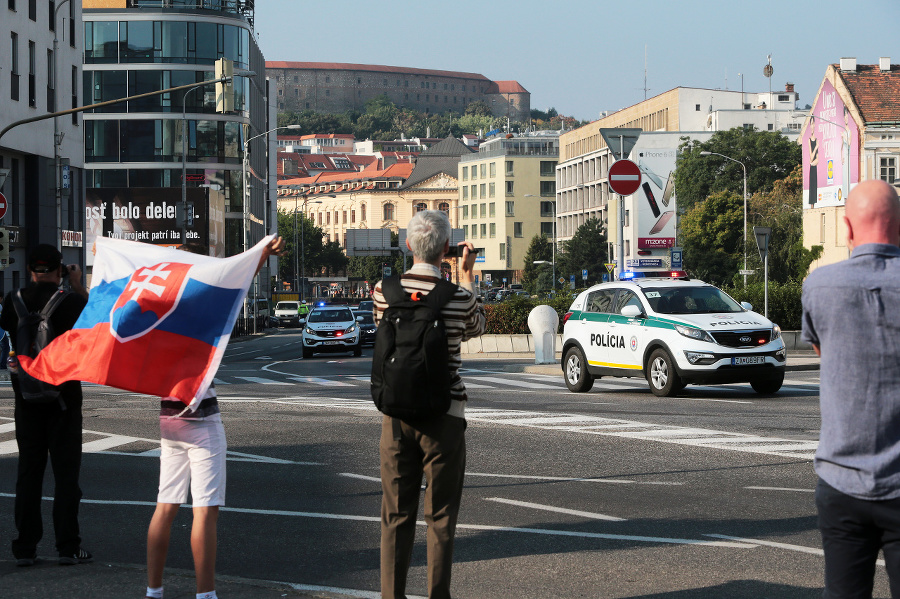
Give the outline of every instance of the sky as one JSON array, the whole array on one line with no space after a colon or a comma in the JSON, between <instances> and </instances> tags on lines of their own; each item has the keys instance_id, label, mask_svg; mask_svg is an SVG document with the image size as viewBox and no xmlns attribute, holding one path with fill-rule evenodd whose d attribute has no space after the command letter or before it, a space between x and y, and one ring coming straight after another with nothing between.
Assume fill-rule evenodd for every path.
<instances>
[{"instance_id":1,"label":"sky","mask_svg":"<svg viewBox=\"0 0 900 599\"><path fill-rule=\"evenodd\" d=\"M859 64L877 64L880 56L889 56L893 64L900 63L900 0L716 0L563 0L556 2L532 0L421 0L414 2L256 0L255 28L265 60L358 63L479 73L493 80L516 80L531 93L531 107L543 110L554 107L559 113L582 120L597 120L601 111L616 111L645 99L645 55L647 98L677 87L742 90L754 92L778 91L791 81L799 95L799 109L812 102L828 66L845 57L856 57ZM774 72L770 82L762 73L770 54Z\"/></svg>"}]
</instances>

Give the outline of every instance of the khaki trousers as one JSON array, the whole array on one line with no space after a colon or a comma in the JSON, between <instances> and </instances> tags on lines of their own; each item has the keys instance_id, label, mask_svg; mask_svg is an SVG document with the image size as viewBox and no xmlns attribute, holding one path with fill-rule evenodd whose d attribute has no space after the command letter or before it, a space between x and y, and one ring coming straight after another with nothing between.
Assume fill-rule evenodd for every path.
<instances>
[{"instance_id":1,"label":"khaki trousers","mask_svg":"<svg viewBox=\"0 0 900 599\"><path fill-rule=\"evenodd\" d=\"M432 599L450 599L450 585L454 538L463 487L466 454L464 433L466 424L464 419L444 414L440 419L411 424L399 422L399 440L395 438L395 428L392 417L384 416L380 444L380 464L383 493L381 513L381 590L383 599L404 599L408 572L413 548L420 490L423 473L426 479L424 518L427 525L427 553L428 597Z\"/></svg>"}]
</instances>

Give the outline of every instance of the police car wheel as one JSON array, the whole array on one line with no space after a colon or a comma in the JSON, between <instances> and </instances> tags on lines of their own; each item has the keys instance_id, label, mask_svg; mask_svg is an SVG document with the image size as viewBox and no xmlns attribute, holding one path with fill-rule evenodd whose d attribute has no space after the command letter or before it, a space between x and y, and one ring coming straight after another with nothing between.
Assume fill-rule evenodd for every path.
<instances>
[{"instance_id":1,"label":"police car wheel","mask_svg":"<svg viewBox=\"0 0 900 599\"><path fill-rule=\"evenodd\" d=\"M657 349L650 356L646 370L647 374L646 376L653 394L662 397L670 396L674 395L684 387L675 370L673 360L665 350L661 349Z\"/></svg>"},{"instance_id":2,"label":"police car wheel","mask_svg":"<svg viewBox=\"0 0 900 599\"><path fill-rule=\"evenodd\" d=\"M566 353L564 360L564 376L567 388L573 392L585 392L590 390L593 385L594 377L587 371L587 364L583 354L580 349L576 347L572 347Z\"/></svg>"},{"instance_id":3,"label":"police car wheel","mask_svg":"<svg viewBox=\"0 0 900 599\"><path fill-rule=\"evenodd\" d=\"M313 354L312 350L308 349L304 347L302 351L302 355L304 359L308 359L312 358Z\"/></svg>"},{"instance_id":4,"label":"police car wheel","mask_svg":"<svg viewBox=\"0 0 900 599\"><path fill-rule=\"evenodd\" d=\"M356 357L360 357L362 354L362 350L361 343L355 347L353 351L353 355Z\"/></svg>"},{"instance_id":5,"label":"police car wheel","mask_svg":"<svg viewBox=\"0 0 900 599\"><path fill-rule=\"evenodd\" d=\"M764 394L773 394L780 390L783 383L783 373L780 377L773 379L767 379L750 382L751 386L757 393Z\"/></svg>"}]
</instances>

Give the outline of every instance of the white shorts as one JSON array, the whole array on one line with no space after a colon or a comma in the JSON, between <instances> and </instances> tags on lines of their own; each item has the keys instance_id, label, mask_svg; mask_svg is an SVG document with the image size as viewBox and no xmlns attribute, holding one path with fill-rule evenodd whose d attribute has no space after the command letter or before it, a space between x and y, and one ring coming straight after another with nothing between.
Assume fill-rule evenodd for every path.
<instances>
[{"instance_id":1,"label":"white shorts","mask_svg":"<svg viewBox=\"0 0 900 599\"><path fill-rule=\"evenodd\" d=\"M216 415L202 420L160 418L161 443L159 492L157 503L180 504L187 502L189 485L193 507L225 506L226 470L226 453L227 447L222 419Z\"/></svg>"}]
</instances>

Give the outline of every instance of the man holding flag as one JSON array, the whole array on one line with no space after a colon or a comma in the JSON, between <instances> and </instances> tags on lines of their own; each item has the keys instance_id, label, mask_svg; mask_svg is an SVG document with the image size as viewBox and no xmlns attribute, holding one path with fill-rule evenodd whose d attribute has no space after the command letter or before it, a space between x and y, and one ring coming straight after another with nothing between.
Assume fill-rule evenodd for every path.
<instances>
[{"instance_id":1,"label":"man holding flag","mask_svg":"<svg viewBox=\"0 0 900 599\"><path fill-rule=\"evenodd\" d=\"M198 599L215 599L216 522L220 505L224 505L226 443L212 382L253 277L269 256L283 253L284 240L270 236L245 253L222 259L183 252L171 248L99 237L90 300L72 329L54 340L34 360L22 359L22 367L31 375L54 384L68 380L82 380L161 397L161 471L157 506L148 531L148 598L162 598L162 579L172 523L181 503L187 501L190 488L194 517L191 539L196 574ZM90 354L94 360L81 359Z\"/></svg>"}]
</instances>

